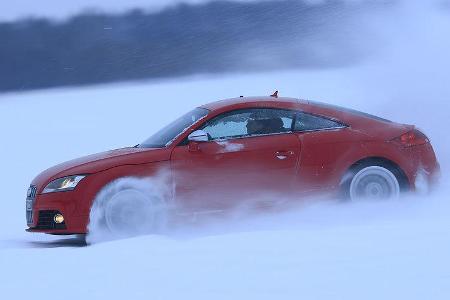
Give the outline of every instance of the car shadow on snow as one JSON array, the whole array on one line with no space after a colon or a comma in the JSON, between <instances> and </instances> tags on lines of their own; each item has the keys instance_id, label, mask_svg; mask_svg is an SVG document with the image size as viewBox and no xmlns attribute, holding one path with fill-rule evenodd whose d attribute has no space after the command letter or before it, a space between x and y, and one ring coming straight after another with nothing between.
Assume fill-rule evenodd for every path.
<instances>
[{"instance_id":1,"label":"car shadow on snow","mask_svg":"<svg viewBox=\"0 0 450 300\"><path fill-rule=\"evenodd\" d=\"M31 248L70 248L85 247L87 246L86 239L84 235L78 235L74 236L67 236L63 238L53 239L55 240L35 241L27 241L26 244Z\"/></svg>"},{"instance_id":2,"label":"car shadow on snow","mask_svg":"<svg viewBox=\"0 0 450 300\"><path fill-rule=\"evenodd\" d=\"M85 236L80 236L76 236L52 237L41 238L38 240L8 240L0 241L0 249L28 248L78 248L87 246Z\"/></svg>"}]
</instances>

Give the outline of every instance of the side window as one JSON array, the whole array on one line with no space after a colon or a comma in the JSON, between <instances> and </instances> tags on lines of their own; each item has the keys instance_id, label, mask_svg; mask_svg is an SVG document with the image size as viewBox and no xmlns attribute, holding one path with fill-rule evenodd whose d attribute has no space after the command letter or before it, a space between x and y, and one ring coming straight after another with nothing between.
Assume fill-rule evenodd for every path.
<instances>
[{"instance_id":1,"label":"side window","mask_svg":"<svg viewBox=\"0 0 450 300\"><path fill-rule=\"evenodd\" d=\"M297 115L294 128L295 131L305 131L318 130L325 129L340 128L344 127L344 125L338 122L325 118L301 112L300 111Z\"/></svg>"},{"instance_id":2,"label":"side window","mask_svg":"<svg viewBox=\"0 0 450 300\"><path fill-rule=\"evenodd\" d=\"M229 112L218 116L205 124L202 129L209 134L211 140L242 137L256 135L274 134L287 132L291 132L295 112L287 110L268 109L246 109Z\"/></svg>"}]
</instances>

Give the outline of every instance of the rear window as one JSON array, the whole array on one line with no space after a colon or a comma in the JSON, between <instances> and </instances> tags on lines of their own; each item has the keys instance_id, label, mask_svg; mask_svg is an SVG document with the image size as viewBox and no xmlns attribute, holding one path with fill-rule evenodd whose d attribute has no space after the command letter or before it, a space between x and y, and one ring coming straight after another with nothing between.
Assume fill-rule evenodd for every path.
<instances>
[{"instance_id":1,"label":"rear window","mask_svg":"<svg viewBox=\"0 0 450 300\"><path fill-rule=\"evenodd\" d=\"M369 118L374 120L392 123L392 121L373 115L363 112L356 110L343 107L326 103L315 101L308 101L312 104L316 106L329 109L333 109L339 111L352 114L363 117Z\"/></svg>"},{"instance_id":2,"label":"rear window","mask_svg":"<svg viewBox=\"0 0 450 300\"><path fill-rule=\"evenodd\" d=\"M295 131L310 131L341 128L345 127L345 125L336 121L302 112L298 112L296 118L294 128Z\"/></svg>"}]
</instances>

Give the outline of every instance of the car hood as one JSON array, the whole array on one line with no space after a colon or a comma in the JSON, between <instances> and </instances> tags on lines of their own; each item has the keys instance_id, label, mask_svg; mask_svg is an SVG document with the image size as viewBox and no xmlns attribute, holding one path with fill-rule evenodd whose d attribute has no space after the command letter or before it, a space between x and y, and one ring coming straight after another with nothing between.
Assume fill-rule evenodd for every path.
<instances>
[{"instance_id":1,"label":"car hood","mask_svg":"<svg viewBox=\"0 0 450 300\"><path fill-rule=\"evenodd\" d=\"M134 148L125 148L108 151L95 154L79 158L62 163L48 169L39 174L33 181L32 184L37 186L39 190L40 190L51 181L55 179L71 175L90 174L100 172L115 167L125 165L135 165L154 162L169 160L170 156L170 151L167 149Z\"/></svg>"}]
</instances>

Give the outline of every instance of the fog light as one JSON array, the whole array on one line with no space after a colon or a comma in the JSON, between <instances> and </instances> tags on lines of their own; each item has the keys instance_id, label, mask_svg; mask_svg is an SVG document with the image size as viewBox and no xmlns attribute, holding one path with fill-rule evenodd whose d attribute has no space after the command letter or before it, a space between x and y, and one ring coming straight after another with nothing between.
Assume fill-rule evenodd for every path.
<instances>
[{"instance_id":1,"label":"fog light","mask_svg":"<svg viewBox=\"0 0 450 300\"><path fill-rule=\"evenodd\" d=\"M60 224L64 222L64 218L63 215L59 214L56 214L54 217L54 221L56 224Z\"/></svg>"}]
</instances>

